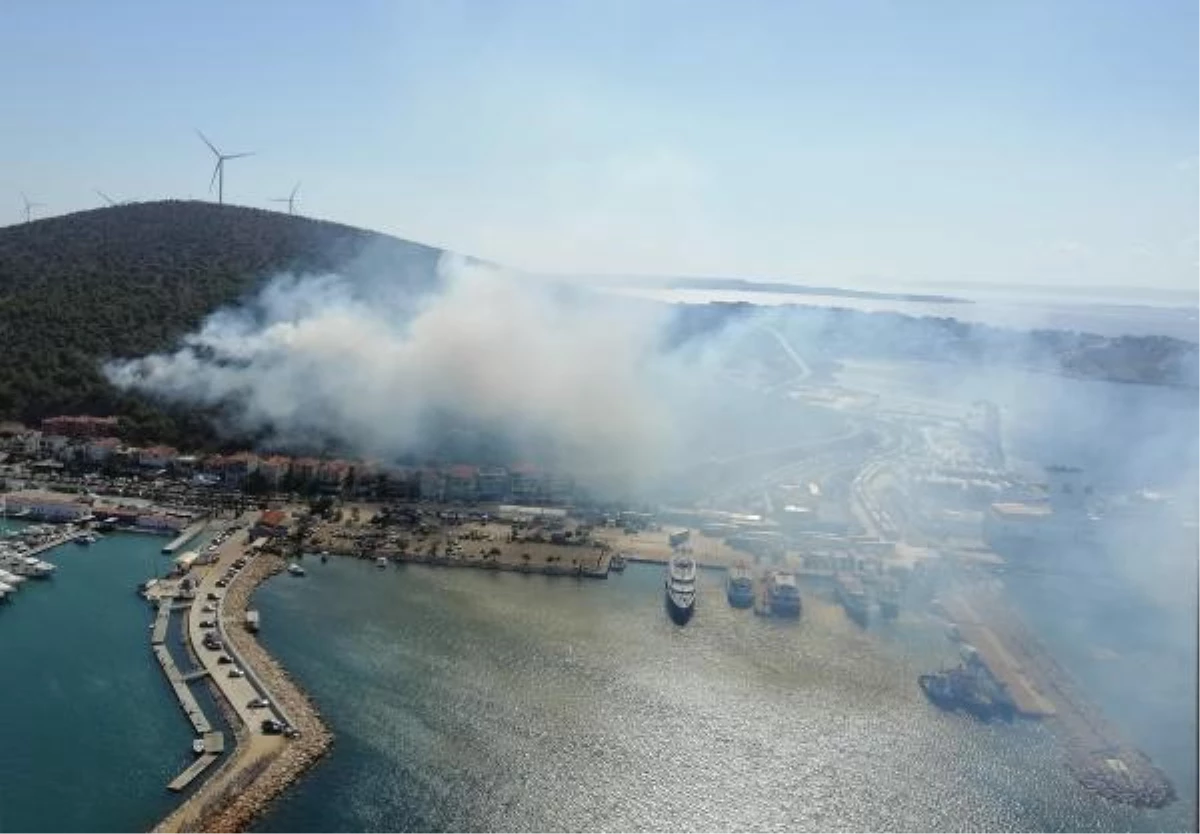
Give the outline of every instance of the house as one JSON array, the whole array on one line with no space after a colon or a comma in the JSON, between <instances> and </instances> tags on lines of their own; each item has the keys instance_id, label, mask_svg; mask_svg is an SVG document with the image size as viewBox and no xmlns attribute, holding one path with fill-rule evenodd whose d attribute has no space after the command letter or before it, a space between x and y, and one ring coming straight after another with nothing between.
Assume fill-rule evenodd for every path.
<instances>
[{"instance_id":1,"label":"house","mask_svg":"<svg viewBox=\"0 0 1200 834\"><path fill-rule=\"evenodd\" d=\"M283 510L265 510L249 531L251 539L258 538L270 538L287 536L288 530L288 516Z\"/></svg>"},{"instance_id":2,"label":"house","mask_svg":"<svg viewBox=\"0 0 1200 834\"><path fill-rule=\"evenodd\" d=\"M70 442L70 437L60 434L43 434L40 439L39 450L41 454L58 458L66 454L66 450Z\"/></svg>"},{"instance_id":3,"label":"house","mask_svg":"<svg viewBox=\"0 0 1200 834\"><path fill-rule=\"evenodd\" d=\"M248 452L240 452L235 454L210 458L205 463L205 467L209 472L218 476L223 484L232 488L241 488L249 474L256 470L257 458Z\"/></svg>"},{"instance_id":4,"label":"house","mask_svg":"<svg viewBox=\"0 0 1200 834\"><path fill-rule=\"evenodd\" d=\"M108 460L121 446L120 440L114 437L105 437L88 441L84 447L85 457L88 462L95 463L102 463Z\"/></svg>"},{"instance_id":5,"label":"house","mask_svg":"<svg viewBox=\"0 0 1200 834\"><path fill-rule=\"evenodd\" d=\"M141 449L137 457L137 462L140 467L151 469L165 469L173 463L178 455L177 450L172 447L159 445Z\"/></svg>"},{"instance_id":6,"label":"house","mask_svg":"<svg viewBox=\"0 0 1200 834\"><path fill-rule=\"evenodd\" d=\"M307 483L317 479L322 463L319 459L307 457L293 459L291 467L291 474L293 478L302 483Z\"/></svg>"},{"instance_id":7,"label":"house","mask_svg":"<svg viewBox=\"0 0 1200 834\"><path fill-rule=\"evenodd\" d=\"M272 490L278 489L283 478L287 473L292 465L291 458L279 455L273 455L266 458L260 459L256 470L265 480Z\"/></svg>"},{"instance_id":8,"label":"house","mask_svg":"<svg viewBox=\"0 0 1200 834\"><path fill-rule=\"evenodd\" d=\"M77 500L73 500L60 494L31 490L10 493L5 496L6 500L7 512L12 513L27 511L30 517L39 520L58 522L75 522L91 516L91 506Z\"/></svg>"}]
</instances>

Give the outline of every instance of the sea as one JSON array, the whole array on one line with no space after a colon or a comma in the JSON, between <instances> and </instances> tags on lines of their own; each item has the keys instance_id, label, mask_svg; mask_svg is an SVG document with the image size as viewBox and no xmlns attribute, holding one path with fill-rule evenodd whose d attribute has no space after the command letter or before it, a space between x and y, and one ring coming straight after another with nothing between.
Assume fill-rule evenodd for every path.
<instances>
[{"instance_id":1,"label":"sea","mask_svg":"<svg viewBox=\"0 0 1200 834\"><path fill-rule=\"evenodd\" d=\"M1061 750L1045 726L1035 722L985 724L931 707L916 686L915 676L954 658L940 627L923 614L905 613L893 624L855 625L820 586L805 586L803 617L795 622L768 620L727 605L717 572L702 572L697 614L685 628L673 625L663 610L660 567L638 563L604 582L408 565L380 570L370 562L333 558L326 565L309 556L306 577L279 576L257 592L265 644L313 695L337 737L332 753L262 818L256 831L475 830L939 830L1183 831L1195 826L1194 763L1181 800L1162 810L1138 811L1097 798L1078 785L1063 765ZM1181 692L1175 715L1195 709Z\"/></svg>"},{"instance_id":2,"label":"sea","mask_svg":"<svg viewBox=\"0 0 1200 834\"><path fill-rule=\"evenodd\" d=\"M155 535L112 534L87 547L69 543L38 556L58 566L51 580L29 579L0 605L0 831L147 831L179 801L165 785L190 763L192 732L151 652L148 628L153 616L150 607L135 594L136 586L170 563L160 552L165 540ZM22 527L22 521L0 520L0 531Z\"/></svg>"}]
</instances>

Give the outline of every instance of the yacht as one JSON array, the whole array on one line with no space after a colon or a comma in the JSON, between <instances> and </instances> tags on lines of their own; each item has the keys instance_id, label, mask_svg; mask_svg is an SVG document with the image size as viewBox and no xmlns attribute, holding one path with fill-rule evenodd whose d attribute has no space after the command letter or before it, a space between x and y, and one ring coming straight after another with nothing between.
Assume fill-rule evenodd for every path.
<instances>
[{"instance_id":1,"label":"yacht","mask_svg":"<svg viewBox=\"0 0 1200 834\"><path fill-rule=\"evenodd\" d=\"M298 564L293 563L288 566L287 570L291 575L301 577L306 575L305 569Z\"/></svg>"},{"instance_id":2,"label":"yacht","mask_svg":"<svg viewBox=\"0 0 1200 834\"><path fill-rule=\"evenodd\" d=\"M696 597L696 581L697 569L694 560L689 556L676 553L669 559L665 577L665 601L668 612L672 620L680 625L686 624L694 613Z\"/></svg>"},{"instance_id":3,"label":"yacht","mask_svg":"<svg viewBox=\"0 0 1200 834\"><path fill-rule=\"evenodd\" d=\"M0 568L0 581L7 585L11 586L15 589L25 581L25 577L13 573L7 570Z\"/></svg>"}]
</instances>

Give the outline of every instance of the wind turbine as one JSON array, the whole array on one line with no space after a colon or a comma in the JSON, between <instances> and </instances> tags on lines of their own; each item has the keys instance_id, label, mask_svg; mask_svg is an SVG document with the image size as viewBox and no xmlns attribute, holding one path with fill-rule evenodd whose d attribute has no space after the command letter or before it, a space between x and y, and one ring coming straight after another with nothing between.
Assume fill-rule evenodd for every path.
<instances>
[{"instance_id":1,"label":"wind turbine","mask_svg":"<svg viewBox=\"0 0 1200 834\"><path fill-rule=\"evenodd\" d=\"M223 205L223 181L224 165L227 160L250 156L254 152L246 152L231 154L223 154L197 129L197 134L217 158L209 188L210 192L214 181L218 186L218 203Z\"/></svg>"},{"instance_id":2,"label":"wind turbine","mask_svg":"<svg viewBox=\"0 0 1200 834\"><path fill-rule=\"evenodd\" d=\"M110 206L117 206L126 204L127 201L116 201L104 192L98 189L93 190Z\"/></svg>"},{"instance_id":3,"label":"wind turbine","mask_svg":"<svg viewBox=\"0 0 1200 834\"><path fill-rule=\"evenodd\" d=\"M272 198L271 202L286 202L288 205L288 211L289 215L294 214L294 204L296 195L300 186L300 182L298 181L287 198Z\"/></svg>"},{"instance_id":4,"label":"wind turbine","mask_svg":"<svg viewBox=\"0 0 1200 834\"><path fill-rule=\"evenodd\" d=\"M25 192L21 192L21 195L24 206L25 220L26 223L30 222L32 209L38 207L43 207L45 203L30 201Z\"/></svg>"}]
</instances>

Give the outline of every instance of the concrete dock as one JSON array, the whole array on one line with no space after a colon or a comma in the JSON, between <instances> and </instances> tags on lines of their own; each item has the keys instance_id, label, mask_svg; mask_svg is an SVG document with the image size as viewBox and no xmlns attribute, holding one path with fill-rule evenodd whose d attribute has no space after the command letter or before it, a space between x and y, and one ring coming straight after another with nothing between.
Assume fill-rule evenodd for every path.
<instances>
[{"instance_id":1,"label":"concrete dock","mask_svg":"<svg viewBox=\"0 0 1200 834\"><path fill-rule=\"evenodd\" d=\"M168 784L168 789L174 792L181 792L219 758L219 754L206 752L197 758L195 762Z\"/></svg>"},{"instance_id":2,"label":"concrete dock","mask_svg":"<svg viewBox=\"0 0 1200 834\"><path fill-rule=\"evenodd\" d=\"M172 555L198 535L205 528L205 522L198 522L187 527L174 539L164 547L162 553Z\"/></svg>"}]
</instances>

